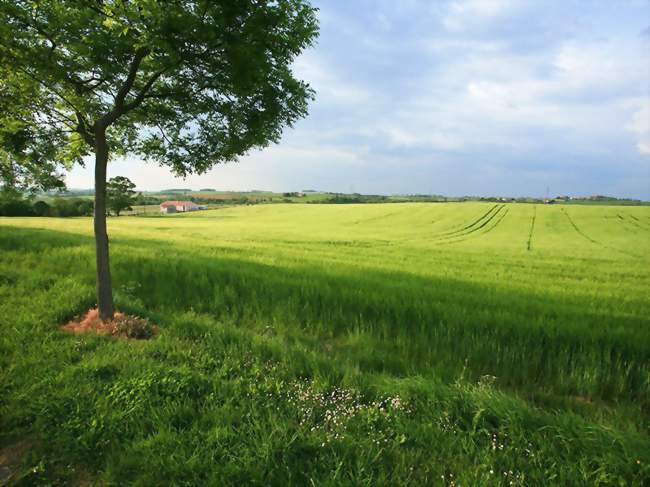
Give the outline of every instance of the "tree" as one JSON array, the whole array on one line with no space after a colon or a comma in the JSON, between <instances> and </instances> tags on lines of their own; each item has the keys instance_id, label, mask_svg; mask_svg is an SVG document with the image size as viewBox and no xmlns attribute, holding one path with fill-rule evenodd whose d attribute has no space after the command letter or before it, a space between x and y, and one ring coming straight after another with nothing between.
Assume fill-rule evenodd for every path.
<instances>
[{"instance_id":1,"label":"tree","mask_svg":"<svg viewBox=\"0 0 650 487\"><path fill-rule=\"evenodd\" d=\"M49 216L50 214L50 205L49 205L44 201L36 201L33 205L33 209L35 214L38 216Z\"/></svg>"},{"instance_id":2,"label":"tree","mask_svg":"<svg viewBox=\"0 0 650 487\"><path fill-rule=\"evenodd\" d=\"M156 0L0 0L0 126L8 127L0 137L0 143L14 134L24 133L22 151L38 153L42 162L81 163L85 155L94 154L95 166L94 230L95 234L98 308L102 320L114 315L106 224L106 167L111 156L131 154L169 166L180 176L204 172L215 164L232 161L254 148L260 148L279 140L283 128L305 116L313 91L306 83L295 78L290 68L294 58L313 43L319 31L314 10L306 0L174 0L163 2Z\"/></svg>"},{"instance_id":3,"label":"tree","mask_svg":"<svg viewBox=\"0 0 650 487\"><path fill-rule=\"evenodd\" d=\"M63 175L57 169L58 164L44 159L38 158L36 154L20 154L20 157L16 157L14 152L11 153L0 147L0 184L3 190L11 190L22 194L24 192L34 193L40 191L45 191L55 189L63 190L65 186L63 179ZM0 142L3 138L0 134Z\"/></svg>"},{"instance_id":4,"label":"tree","mask_svg":"<svg viewBox=\"0 0 650 487\"><path fill-rule=\"evenodd\" d=\"M7 191L3 189L0 193L0 216L31 216L35 213L29 200L24 199L22 193L19 193L12 190Z\"/></svg>"},{"instance_id":5,"label":"tree","mask_svg":"<svg viewBox=\"0 0 650 487\"><path fill-rule=\"evenodd\" d=\"M118 176L109 180L107 184L107 194L108 208L118 216L122 210L132 210L131 205L134 204L134 195L137 193L134 191L135 185L128 177Z\"/></svg>"},{"instance_id":6,"label":"tree","mask_svg":"<svg viewBox=\"0 0 650 487\"><path fill-rule=\"evenodd\" d=\"M50 214L53 216L63 217L82 216L89 216L93 214L93 203L90 199L78 198L61 197L55 199L51 208Z\"/></svg>"}]
</instances>

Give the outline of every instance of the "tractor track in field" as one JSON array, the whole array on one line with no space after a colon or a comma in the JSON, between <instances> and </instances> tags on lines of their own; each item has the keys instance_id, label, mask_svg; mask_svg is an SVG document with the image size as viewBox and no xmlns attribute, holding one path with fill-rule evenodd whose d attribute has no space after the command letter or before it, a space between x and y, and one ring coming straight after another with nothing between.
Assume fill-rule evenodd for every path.
<instances>
[{"instance_id":1,"label":"tractor track in field","mask_svg":"<svg viewBox=\"0 0 650 487\"><path fill-rule=\"evenodd\" d=\"M536 217L536 206L538 205L534 205L533 208L534 210L531 223L527 244L527 250L531 252L532 246L532 240L535 223Z\"/></svg>"},{"instance_id":2,"label":"tractor track in field","mask_svg":"<svg viewBox=\"0 0 650 487\"><path fill-rule=\"evenodd\" d=\"M438 237L442 237L453 234L458 233L470 228L478 223L489 215L493 211L500 205L497 204L489 208L489 210L471 223L461 228L446 231L441 233L436 236Z\"/></svg>"},{"instance_id":3,"label":"tractor track in field","mask_svg":"<svg viewBox=\"0 0 650 487\"><path fill-rule=\"evenodd\" d=\"M632 221L633 224L639 228L644 230L648 230L649 228L643 225L643 221L633 215L628 215L628 216Z\"/></svg>"},{"instance_id":4,"label":"tractor track in field","mask_svg":"<svg viewBox=\"0 0 650 487\"><path fill-rule=\"evenodd\" d=\"M609 246L597 241L590 237L586 234L578 227L565 209L561 207L561 210L565 215L568 220L578 234L587 240L601 247L621 253L630 257L637 258L641 258L641 256Z\"/></svg>"},{"instance_id":5,"label":"tractor track in field","mask_svg":"<svg viewBox=\"0 0 650 487\"><path fill-rule=\"evenodd\" d=\"M381 215L375 216L369 218L357 220L352 223L356 225L359 224L364 224L370 222L374 222L379 220L383 220L399 214L402 212L400 211L393 211L395 212L386 213Z\"/></svg>"},{"instance_id":6,"label":"tractor track in field","mask_svg":"<svg viewBox=\"0 0 650 487\"><path fill-rule=\"evenodd\" d=\"M629 218L624 217L620 214L617 214L618 218L624 223L629 224L641 230L647 231L649 228L643 225L639 222L638 218L632 215L628 215Z\"/></svg>"},{"instance_id":7,"label":"tractor track in field","mask_svg":"<svg viewBox=\"0 0 650 487\"><path fill-rule=\"evenodd\" d=\"M500 213L498 214L500 215L496 222L488 228L483 232L481 233L485 234L488 233L498 226L508 213L509 212L509 208L504 208L504 210Z\"/></svg>"},{"instance_id":8,"label":"tractor track in field","mask_svg":"<svg viewBox=\"0 0 650 487\"><path fill-rule=\"evenodd\" d=\"M561 210L568 220L571 225L578 234L587 240L597 245L602 246L603 246L601 243L593 239L580 230L580 229L575 223L568 213L564 208L561 208Z\"/></svg>"},{"instance_id":9,"label":"tractor track in field","mask_svg":"<svg viewBox=\"0 0 650 487\"><path fill-rule=\"evenodd\" d=\"M636 225L645 230L646 230L650 229L650 221L650 217L648 217L646 222L642 217L641 219L635 216L630 214L628 217L633 220ZM647 228L643 223L647 223L649 225Z\"/></svg>"},{"instance_id":10,"label":"tractor track in field","mask_svg":"<svg viewBox=\"0 0 650 487\"><path fill-rule=\"evenodd\" d=\"M453 238L471 233L485 226L504 206L497 204L493 206L485 213L471 223L461 228L445 232L434 236L433 240L443 240L449 238Z\"/></svg>"},{"instance_id":11,"label":"tractor track in field","mask_svg":"<svg viewBox=\"0 0 650 487\"><path fill-rule=\"evenodd\" d=\"M438 243L444 244L461 242L470 238L478 232L485 234L491 231L499 225L499 224L507 214L509 210L505 205L498 205L498 209L490 215L488 219L482 222L479 226L471 228L469 231L462 233L458 233L439 239ZM487 228L484 232L480 232L480 230L487 226L491 222L496 219L495 223ZM463 237L465 238L458 238Z\"/></svg>"},{"instance_id":12,"label":"tractor track in field","mask_svg":"<svg viewBox=\"0 0 650 487\"><path fill-rule=\"evenodd\" d=\"M470 223L460 228L450 229L434 235L430 237L429 241L433 242L442 241L446 239L451 239L462 236L483 226L489 221L490 217L495 210L499 211L505 205L501 204L496 204L492 206L484 213ZM422 239L410 239L404 240L401 242L412 241L418 241ZM480 227L472 228L481 223L482 221L483 223ZM469 232L465 231L469 229L473 229ZM487 217L488 221L484 222ZM430 222L434 223L435 221Z\"/></svg>"}]
</instances>

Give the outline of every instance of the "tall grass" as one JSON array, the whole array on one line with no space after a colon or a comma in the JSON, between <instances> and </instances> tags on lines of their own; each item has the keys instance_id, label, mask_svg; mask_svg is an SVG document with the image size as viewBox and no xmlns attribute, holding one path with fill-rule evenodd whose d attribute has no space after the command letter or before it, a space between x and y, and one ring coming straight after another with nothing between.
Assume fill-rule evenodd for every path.
<instances>
[{"instance_id":1,"label":"tall grass","mask_svg":"<svg viewBox=\"0 0 650 487\"><path fill-rule=\"evenodd\" d=\"M328 483L499 484L642 484L649 474L648 414L650 410L650 218L648 208L581 207L475 204L403 204L381 206L281 205L228 209L178 216L111 219L110 227L116 299L121 310L148 316L161 326L161 336L148 344L64 335L55 326L94 304L93 253L90 219L0 219L0 408L0 441L7 446L28 437L32 454L23 460L23 482L83 480L83 476L110 482L265 483Z\"/></svg>"}]
</instances>

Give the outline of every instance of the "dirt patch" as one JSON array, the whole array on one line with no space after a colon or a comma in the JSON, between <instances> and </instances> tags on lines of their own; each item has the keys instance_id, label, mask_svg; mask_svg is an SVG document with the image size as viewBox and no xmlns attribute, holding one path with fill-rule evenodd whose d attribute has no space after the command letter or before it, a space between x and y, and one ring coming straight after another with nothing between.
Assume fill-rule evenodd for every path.
<instances>
[{"instance_id":1,"label":"dirt patch","mask_svg":"<svg viewBox=\"0 0 650 487\"><path fill-rule=\"evenodd\" d=\"M17 470L31 446L30 442L23 440L8 446L0 450L0 486L8 485L17 472Z\"/></svg>"},{"instance_id":2,"label":"dirt patch","mask_svg":"<svg viewBox=\"0 0 650 487\"><path fill-rule=\"evenodd\" d=\"M582 396L576 395L574 396L570 396L570 401L571 399L574 403L581 404L591 405L594 404L594 399L590 397L586 396Z\"/></svg>"},{"instance_id":3,"label":"dirt patch","mask_svg":"<svg viewBox=\"0 0 650 487\"><path fill-rule=\"evenodd\" d=\"M152 324L148 319L119 312L116 312L111 320L105 321L101 320L97 309L91 309L85 314L75 318L61 327L61 330L72 333L93 333L133 339L150 339L157 335L159 330L157 326Z\"/></svg>"}]
</instances>

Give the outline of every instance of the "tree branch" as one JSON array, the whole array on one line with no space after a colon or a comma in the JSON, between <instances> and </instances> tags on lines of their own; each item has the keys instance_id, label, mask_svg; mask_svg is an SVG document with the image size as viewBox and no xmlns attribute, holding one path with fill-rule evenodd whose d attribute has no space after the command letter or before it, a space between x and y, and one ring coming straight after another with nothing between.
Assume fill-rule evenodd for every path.
<instances>
[{"instance_id":1,"label":"tree branch","mask_svg":"<svg viewBox=\"0 0 650 487\"><path fill-rule=\"evenodd\" d=\"M27 29L32 28L43 38L50 43L48 56L51 62L55 63L57 67L61 67L59 63L55 60L53 58L58 47L58 45L53 36L47 32L44 28L40 26L36 19L33 18L27 19L16 17L16 20L26 27ZM80 95L94 90L97 88L107 80L92 74L90 78L85 80L81 79L75 79L74 75L64 74L65 78L74 85L76 92ZM91 85L92 82L96 82L96 84Z\"/></svg>"},{"instance_id":2,"label":"tree branch","mask_svg":"<svg viewBox=\"0 0 650 487\"><path fill-rule=\"evenodd\" d=\"M76 128L73 121L56 110L52 110L51 112L43 114L48 117L54 121L64 125L71 130L76 130Z\"/></svg>"},{"instance_id":3,"label":"tree branch","mask_svg":"<svg viewBox=\"0 0 650 487\"><path fill-rule=\"evenodd\" d=\"M162 136L169 146L171 146L173 145L171 141L167 136L164 130L160 124L158 122L156 125L161 133Z\"/></svg>"},{"instance_id":4,"label":"tree branch","mask_svg":"<svg viewBox=\"0 0 650 487\"><path fill-rule=\"evenodd\" d=\"M139 106L145 98L148 92L152 86L168 68L165 68L153 74L149 80L145 84L139 92L132 101L124 106L126 112L127 112Z\"/></svg>"},{"instance_id":5,"label":"tree branch","mask_svg":"<svg viewBox=\"0 0 650 487\"><path fill-rule=\"evenodd\" d=\"M129 72L125 81L121 88L118 91L115 102L117 106L121 106L123 103L125 98L133 86L137 75L138 70L143 59L149 54L150 50L148 47L141 47L136 52L130 65Z\"/></svg>"},{"instance_id":6,"label":"tree branch","mask_svg":"<svg viewBox=\"0 0 650 487\"><path fill-rule=\"evenodd\" d=\"M58 97L70 107L74 112L79 111L75 105L55 89L42 80L35 76L27 70L18 64L17 63L16 68L41 85L47 89L52 93ZM15 59L13 60L19 61L11 54L8 55Z\"/></svg>"},{"instance_id":7,"label":"tree branch","mask_svg":"<svg viewBox=\"0 0 650 487\"><path fill-rule=\"evenodd\" d=\"M91 147L95 147L95 140L92 132L89 128L85 119L81 113L77 111L75 114L77 118L77 125L75 129L82 137L86 143L88 143Z\"/></svg>"},{"instance_id":8,"label":"tree branch","mask_svg":"<svg viewBox=\"0 0 650 487\"><path fill-rule=\"evenodd\" d=\"M130 64L129 71L126 79L116 94L114 105L112 110L98 120L96 126L105 128L109 126L123 114L125 113L124 100L134 85L140 65L143 59L149 54L150 50L148 47L140 47L136 52Z\"/></svg>"},{"instance_id":9,"label":"tree branch","mask_svg":"<svg viewBox=\"0 0 650 487\"><path fill-rule=\"evenodd\" d=\"M92 74L90 78L86 79L77 79L72 75L67 75L66 78L69 82L73 84L75 88L75 92L79 95L83 95L85 93L92 92L108 80L107 78L103 78L94 74Z\"/></svg>"}]
</instances>

